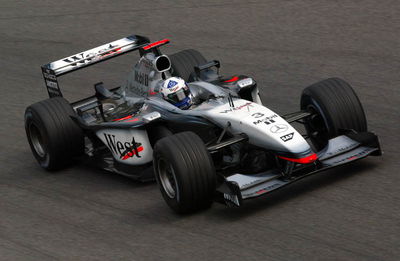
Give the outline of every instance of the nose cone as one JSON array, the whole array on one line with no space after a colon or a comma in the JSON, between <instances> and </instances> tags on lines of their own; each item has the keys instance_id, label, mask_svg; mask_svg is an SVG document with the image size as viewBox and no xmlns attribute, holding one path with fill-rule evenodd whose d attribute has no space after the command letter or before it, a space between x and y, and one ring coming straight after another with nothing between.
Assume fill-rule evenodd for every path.
<instances>
[{"instance_id":1,"label":"nose cone","mask_svg":"<svg viewBox=\"0 0 400 261\"><path fill-rule=\"evenodd\" d=\"M227 122L231 122L231 129L232 133L246 133L249 137L249 143L283 155L292 155L290 156L300 155L311 152L310 146L300 133L276 113L261 105L245 100L234 100L234 107L232 107L228 104L221 105L209 111L209 119L214 121L222 126L226 126Z\"/></svg>"}]
</instances>

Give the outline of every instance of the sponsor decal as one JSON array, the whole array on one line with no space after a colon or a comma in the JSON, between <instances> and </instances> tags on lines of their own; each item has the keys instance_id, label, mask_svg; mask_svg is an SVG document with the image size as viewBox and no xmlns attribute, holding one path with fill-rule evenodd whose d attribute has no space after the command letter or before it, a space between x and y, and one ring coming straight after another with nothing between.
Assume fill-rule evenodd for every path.
<instances>
[{"instance_id":1,"label":"sponsor decal","mask_svg":"<svg viewBox=\"0 0 400 261\"><path fill-rule=\"evenodd\" d=\"M264 114L262 113L257 112L257 113L252 114L251 116L255 118L259 118L264 116Z\"/></svg>"},{"instance_id":2,"label":"sponsor decal","mask_svg":"<svg viewBox=\"0 0 400 261\"><path fill-rule=\"evenodd\" d=\"M110 55L118 53L122 50L119 48L113 49L118 46L116 45L109 44L108 48L101 49L94 53L92 52L83 52L69 57L65 59L62 60L67 63L71 66L77 66L95 61L103 58Z\"/></svg>"},{"instance_id":3,"label":"sponsor decal","mask_svg":"<svg viewBox=\"0 0 400 261\"><path fill-rule=\"evenodd\" d=\"M252 185L260 183L261 180L262 182L262 179L256 179L252 180L249 182L243 184L242 183L240 187L241 189L244 188L252 186Z\"/></svg>"},{"instance_id":4,"label":"sponsor decal","mask_svg":"<svg viewBox=\"0 0 400 261\"><path fill-rule=\"evenodd\" d=\"M180 87L178 86L176 87L175 87L169 90L171 94L172 93L173 93L177 91ZM169 86L168 88L170 88Z\"/></svg>"},{"instance_id":5,"label":"sponsor decal","mask_svg":"<svg viewBox=\"0 0 400 261\"><path fill-rule=\"evenodd\" d=\"M338 164L343 163L348 161L352 161L360 158L364 156L370 152L371 152L371 150L367 148L366 149L361 151L356 154L334 161L333 164Z\"/></svg>"},{"instance_id":6,"label":"sponsor decal","mask_svg":"<svg viewBox=\"0 0 400 261\"><path fill-rule=\"evenodd\" d=\"M57 82L50 81L46 80L46 86L50 88L57 89L57 90L59 89L58 86Z\"/></svg>"},{"instance_id":7,"label":"sponsor decal","mask_svg":"<svg viewBox=\"0 0 400 261\"><path fill-rule=\"evenodd\" d=\"M104 53L97 55L99 58L103 58L107 56L115 54L120 53L120 52L122 48L116 48L118 49L111 50L105 53ZM102 50L98 52L100 53L104 51L102 51Z\"/></svg>"},{"instance_id":8,"label":"sponsor decal","mask_svg":"<svg viewBox=\"0 0 400 261\"><path fill-rule=\"evenodd\" d=\"M172 80L171 79L168 83L167 87L168 89L173 87L178 84L177 83L177 82Z\"/></svg>"},{"instance_id":9,"label":"sponsor decal","mask_svg":"<svg viewBox=\"0 0 400 261\"><path fill-rule=\"evenodd\" d=\"M49 79L50 80L55 81L57 80L56 76L52 73L51 74L50 70L46 69L47 70L43 71L43 75L45 79Z\"/></svg>"},{"instance_id":10,"label":"sponsor decal","mask_svg":"<svg viewBox=\"0 0 400 261\"><path fill-rule=\"evenodd\" d=\"M47 89L51 97L60 96L62 96L59 90L51 89L49 88Z\"/></svg>"},{"instance_id":11,"label":"sponsor decal","mask_svg":"<svg viewBox=\"0 0 400 261\"><path fill-rule=\"evenodd\" d=\"M287 134L280 137L281 140L285 142L286 142L292 139L294 135L293 131L292 133Z\"/></svg>"},{"instance_id":12,"label":"sponsor decal","mask_svg":"<svg viewBox=\"0 0 400 261\"><path fill-rule=\"evenodd\" d=\"M237 107L231 107L230 109L219 112L222 113L227 113L243 109L244 108L248 108L249 111L249 107L253 107L252 103L251 102L247 102L249 103L246 103Z\"/></svg>"},{"instance_id":13,"label":"sponsor decal","mask_svg":"<svg viewBox=\"0 0 400 261\"><path fill-rule=\"evenodd\" d=\"M270 129L271 132L274 133L282 133L287 131L288 130L288 126L285 124L275 124L277 125L273 125Z\"/></svg>"},{"instance_id":14,"label":"sponsor decal","mask_svg":"<svg viewBox=\"0 0 400 261\"><path fill-rule=\"evenodd\" d=\"M243 198L252 197L256 196L257 195L261 195L271 191L283 185L285 185L281 183L283 182L277 181L275 181L275 182L265 187L254 192L246 193L242 194Z\"/></svg>"},{"instance_id":15,"label":"sponsor decal","mask_svg":"<svg viewBox=\"0 0 400 261\"><path fill-rule=\"evenodd\" d=\"M275 118L279 117L278 116L277 114L273 114L272 116L265 117L261 119L254 121L253 122L254 125L257 125L261 123L265 123L267 125L274 123L275 123ZM258 117L254 116L255 114L251 115L256 118L263 117L258 115L261 115L261 113L256 113Z\"/></svg>"},{"instance_id":16,"label":"sponsor decal","mask_svg":"<svg viewBox=\"0 0 400 261\"><path fill-rule=\"evenodd\" d=\"M50 97L62 96L61 92L58 85L57 78L54 72L54 71L42 67L42 72L45 82L48 92Z\"/></svg>"},{"instance_id":17,"label":"sponsor decal","mask_svg":"<svg viewBox=\"0 0 400 261\"><path fill-rule=\"evenodd\" d=\"M135 81L139 83L140 84L147 86L148 86L149 81L148 79L148 75L146 74L135 70Z\"/></svg>"},{"instance_id":18,"label":"sponsor decal","mask_svg":"<svg viewBox=\"0 0 400 261\"><path fill-rule=\"evenodd\" d=\"M120 159L125 160L136 156L137 158L141 158L140 154L144 149L141 143L136 142L134 137L132 137L132 141L130 142L123 142L116 140L116 136L112 134L108 134L104 133L105 138L107 142L107 146L112 152L120 157Z\"/></svg>"},{"instance_id":19,"label":"sponsor decal","mask_svg":"<svg viewBox=\"0 0 400 261\"><path fill-rule=\"evenodd\" d=\"M275 182L277 183L274 183L256 192L258 194L262 194L274 189L275 188L280 186L282 184L279 182Z\"/></svg>"},{"instance_id":20,"label":"sponsor decal","mask_svg":"<svg viewBox=\"0 0 400 261\"><path fill-rule=\"evenodd\" d=\"M358 145L360 144L357 142L353 142L355 143L352 143L347 146L338 148L335 150L331 152L326 152L328 153L324 154L323 159L328 158L333 155L340 154L341 152L345 152L350 150L350 149L354 148Z\"/></svg>"}]
</instances>

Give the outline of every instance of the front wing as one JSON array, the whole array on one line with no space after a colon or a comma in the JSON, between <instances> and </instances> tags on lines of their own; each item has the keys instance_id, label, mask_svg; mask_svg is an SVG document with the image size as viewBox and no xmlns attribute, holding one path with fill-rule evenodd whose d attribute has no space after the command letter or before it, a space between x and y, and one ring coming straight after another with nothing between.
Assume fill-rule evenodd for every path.
<instances>
[{"instance_id":1,"label":"front wing","mask_svg":"<svg viewBox=\"0 0 400 261\"><path fill-rule=\"evenodd\" d=\"M261 196L276 190L301 179L328 169L352 162L366 157L370 155L381 155L381 151L378 139L375 134L367 132L355 133L339 136L329 140L328 145L321 151L317 153L318 157L317 161L311 164L298 164L290 178L284 177L280 171L276 169L269 170L265 172L257 174L235 174L226 178L224 183L217 189L216 201L220 202L232 207L236 207L241 206L244 200Z\"/></svg>"}]
</instances>

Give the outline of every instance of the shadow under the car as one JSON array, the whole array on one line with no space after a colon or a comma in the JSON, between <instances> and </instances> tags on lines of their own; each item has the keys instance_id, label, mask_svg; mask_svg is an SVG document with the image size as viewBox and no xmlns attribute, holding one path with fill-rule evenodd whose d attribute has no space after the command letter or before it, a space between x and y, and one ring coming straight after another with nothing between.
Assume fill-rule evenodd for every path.
<instances>
[{"instance_id":1,"label":"shadow under the car","mask_svg":"<svg viewBox=\"0 0 400 261\"><path fill-rule=\"evenodd\" d=\"M179 215L170 210L162 198L160 193L158 199L160 200L155 205L149 208L152 212L154 207L158 207L165 206L165 208L161 208L159 212L166 212L157 218L149 216L152 223L157 222L164 223L175 222L182 218L195 218L198 214L208 215L226 222L239 220L247 216L250 216L278 205L283 204L287 201L325 187L330 187L345 180L357 175L362 175L365 171L373 169L377 167L377 163L370 161L360 161L322 172L303 179L261 197L247 200L244 201L242 206L238 208L230 208L215 202L211 209L190 214L191 215ZM96 182L97 191L100 187L102 191L109 190L129 190L137 188L142 188L154 186L154 192L159 193L157 186L155 181L149 182L141 182L122 175L117 174L88 165L83 163L71 167L63 171L56 172L58 176L68 172L71 175L71 170L76 170L76 174L72 174L81 181L91 183ZM151 213L141 213L145 216Z\"/></svg>"}]
</instances>

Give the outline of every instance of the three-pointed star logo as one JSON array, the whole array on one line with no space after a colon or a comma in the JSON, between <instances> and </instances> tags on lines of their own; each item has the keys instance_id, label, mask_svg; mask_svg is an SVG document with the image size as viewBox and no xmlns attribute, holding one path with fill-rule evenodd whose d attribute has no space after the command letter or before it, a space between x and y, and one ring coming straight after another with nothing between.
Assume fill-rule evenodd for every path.
<instances>
[{"instance_id":1,"label":"three-pointed star logo","mask_svg":"<svg viewBox=\"0 0 400 261\"><path fill-rule=\"evenodd\" d=\"M273 125L270 129L271 132L274 133L282 133L288 130L288 126L284 124L275 124L277 125Z\"/></svg>"}]
</instances>

